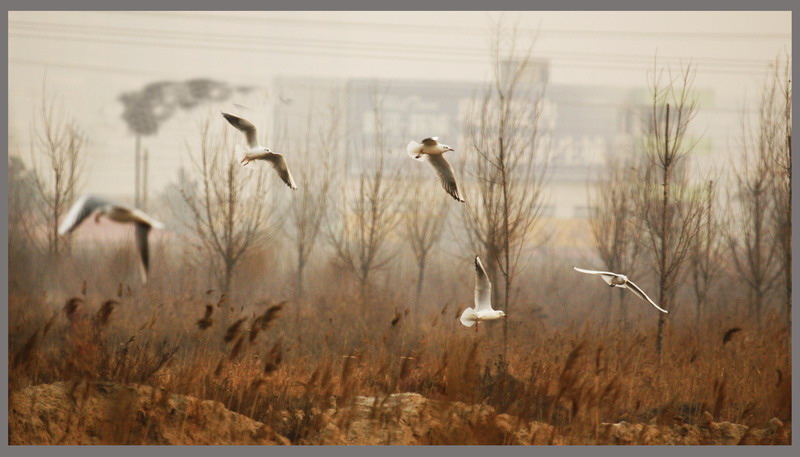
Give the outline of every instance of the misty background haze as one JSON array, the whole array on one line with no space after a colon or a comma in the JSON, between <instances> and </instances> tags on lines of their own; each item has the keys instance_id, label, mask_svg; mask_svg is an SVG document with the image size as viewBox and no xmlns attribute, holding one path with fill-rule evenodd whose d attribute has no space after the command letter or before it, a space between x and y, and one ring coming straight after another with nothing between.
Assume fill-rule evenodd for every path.
<instances>
[{"instance_id":1,"label":"misty background haze","mask_svg":"<svg viewBox=\"0 0 800 457\"><path fill-rule=\"evenodd\" d=\"M180 82L204 77L235 87L248 87L252 92L238 93L221 103L201 103L188 110L177 110L159 126L158 134L144 138L143 146L149 150L149 191L151 200L169 182L175 180L178 169L189 165L185 141L195 135L200 119L240 102L256 111L245 113L267 129L267 144L274 143L274 109L281 104L276 77L288 82L298 77L333 80L370 79L389 86L411 80L436 82L485 83L490 79L488 32L492 23L502 17L501 13L470 12L10 12L9 17L9 105L11 138L28 161L29 127L41 98L43 83L89 136L84 190L131 198L134 188L134 136L122 118L121 94L140 91L151 82ZM737 129L746 99L757 95L769 63L780 53L790 52L791 20L786 12L517 12L504 14L535 35L533 57L548 64L548 85L643 90L656 53L660 64L694 62L697 66L696 89L707 94L694 128L713 141L713 152L729 154L739 147L735 140L725 141ZM406 141L392 146L401 161ZM442 138L458 149L457 140Z\"/></svg>"},{"instance_id":2,"label":"misty background haze","mask_svg":"<svg viewBox=\"0 0 800 457\"><path fill-rule=\"evenodd\" d=\"M234 12L11 12L9 16L8 273L11 443L149 443L153 423L182 424L172 443L190 443L196 427L171 411L132 409L87 408L65 397L71 412L41 414L23 404L54 397L39 390L75 380L159 387L162 392L215 401L266 426L291 444L390 444L379 436L411 411L388 400L414 397L443 412L400 444L588 444L719 444L716 433L728 444L790 444L792 316L792 93L791 12ZM261 144L284 156L298 189L290 189L265 161L241 166L235 152L246 140L223 110L253 122ZM490 280L491 306L508 317L467 328L461 319L486 288L475 269L478 255ZM407 144L434 135L451 148L436 170L408 156ZM363 439L352 440L349 407L388 407ZM573 267L625 274L639 289L616 288ZM92 431L94 411L112 411L114 416ZM623 423L639 428L631 442L621 440ZM493 409L453 413L455 405ZM450 421L456 417L470 418L468 430ZM86 192L112 200L81 199ZM138 207L131 214L113 203Z\"/></svg>"},{"instance_id":3,"label":"misty background haze","mask_svg":"<svg viewBox=\"0 0 800 457\"><path fill-rule=\"evenodd\" d=\"M696 73L690 96L697 101L697 111L686 138L694 146L687 167L695 180L714 175L727 180L728 165L741 160L743 115L755 119L757 101L775 58L791 54L791 15L777 12L83 12L11 12L9 22L9 151L30 166L32 133L44 93L67 118L73 119L87 140L81 151L84 163L77 191L99 194L143 207L166 222L169 230L155 235L167 239L187 229L188 208L181 202L180 187L196 179L202 124L210 120L210 131L242 144L244 139L218 115L227 110L251 119L259 127L259 139L274 151L285 154L298 180L299 193L290 195L269 169L264 176L271 195L291 198L271 200L276 211L284 211L307 191L300 167L329 157L332 173L355 187L368 151L382 150L387 171L402 170L401 180L436 178L409 160L404 150L409 140L437 136L456 150L448 156L463 187L473 187L474 177L464 167L476 159L469 134L470 110L495 77L491 60L491 30L499 24L517 30L517 54L501 56L513 67L529 46L533 48L521 84L544 94L537 118L541 132L539 149L548 156L540 210L542 225L546 245L574 259L593 259L594 242L588 224L593 205L589 199L610 155L639 154L650 107L649 92L654 70L670 69L674 78L689 64ZM328 150L312 150L299 154L330 125L344 137ZM459 257L457 214L453 212L441 254ZM99 239L104 233L126 237L126 230L89 226L76 235L79 240ZM137 178L136 147L147 156L144 177ZM385 125L380 148L374 144L377 114ZM137 179L146 181L146 197L134 198ZM389 239L398 245L403 238L393 231Z\"/></svg>"}]
</instances>

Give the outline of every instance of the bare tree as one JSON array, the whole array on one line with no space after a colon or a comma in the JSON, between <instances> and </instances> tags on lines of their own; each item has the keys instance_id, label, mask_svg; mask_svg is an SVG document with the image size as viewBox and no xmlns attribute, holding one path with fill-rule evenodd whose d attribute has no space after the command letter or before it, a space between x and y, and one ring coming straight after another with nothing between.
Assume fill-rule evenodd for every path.
<instances>
[{"instance_id":1,"label":"bare tree","mask_svg":"<svg viewBox=\"0 0 800 457\"><path fill-rule=\"evenodd\" d=\"M688 165L686 159L696 143L687 140L687 130L696 112L696 103L692 96L692 85L695 73L692 65L688 65L675 75L667 68L668 81L663 82L664 70L654 70L650 84L651 112L644 133L644 162L639 167L636 193L637 221L643 233L644 243L648 248L650 265L658 280L659 303L662 308L674 311L674 298L677 291L677 281L687 255L701 227L703 210L702 193L690 186L687 174ZM669 314L659 313L656 341L656 352L661 353L664 325Z\"/></svg>"},{"instance_id":2,"label":"bare tree","mask_svg":"<svg viewBox=\"0 0 800 457\"><path fill-rule=\"evenodd\" d=\"M409 193L405 202L405 210L403 214L403 225L406 238L416 261L417 269L417 280L415 298L415 308L419 305L423 289L425 274L429 253L441 239L449 208L453 205L449 200L443 196L438 199L431 199L430 195L439 195L435 188L437 184L421 177L423 171L418 168L417 177L411 187L415 190Z\"/></svg>"},{"instance_id":3,"label":"bare tree","mask_svg":"<svg viewBox=\"0 0 800 457\"><path fill-rule=\"evenodd\" d=\"M187 202L187 197L183 194L188 194L190 199L194 199L197 191L198 183L192 179L190 175L191 171L182 166L178 169L175 181L166 184L158 196L158 201L161 206L169 209L169 217L163 221L168 227L177 227L193 219L193 214L191 209Z\"/></svg>"},{"instance_id":4,"label":"bare tree","mask_svg":"<svg viewBox=\"0 0 800 457\"><path fill-rule=\"evenodd\" d=\"M503 276L503 288L494 288L493 300L510 313L511 292L521 253L537 227L542 203L542 191L549 159L540 141L539 124L543 105L544 81L538 78L535 65L530 58L532 49L518 50L517 26L505 28L500 24L493 30L491 55L494 80L483 96L473 107L469 120L468 132L472 158L467 165L473 185L467 186L466 209L462 214L472 248L479 246L484 252L489 275L496 284L498 271ZM507 347L507 321L504 321L504 353ZM502 289L502 302L499 296Z\"/></svg>"},{"instance_id":5,"label":"bare tree","mask_svg":"<svg viewBox=\"0 0 800 457\"><path fill-rule=\"evenodd\" d=\"M296 256L296 297L301 298L304 294L304 274L310 256L316 245L328 207L328 193L331 181L330 157L337 151L341 137L338 105L333 104L328 107L326 126L321 126L313 121L313 106L309 106L306 134L301 144L294 148L300 160L294 169L304 184L303 188L293 200L289 217L292 228L291 235Z\"/></svg>"},{"instance_id":6,"label":"bare tree","mask_svg":"<svg viewBox=\"0 0 800 457\"><path fill-rule=\"evenodd\" d=\"M267 237L271 228L269 222L270 211L268 207L270 200L264 178L265 167L252 167L245 169L234 159L234 144L229 137L230 129L222 125L222 134L211 135L210 124L207 120L201 127L199 158L193 158L198 184L196 191L181 188L181 194L192 215L192 219L186 223L196 236L198 241L210 256L217 281L223 292L229 292L238 264L257 243Z\"/></svg>"},{"instance_id":7,"label":"bare tree","mask_svg":"<svg viewBox=\"0 0 800 457\"><path fill-rule=\"evenodd\" d=\"M596 251L607 270L627 274L634 271L639 258L638 251L641 233L631 222L635 212L634 201L635 188L630 178L632 165L631 160L616 154L607 158L606 164L595 184L596 189L590 200L590 223ZM619 311L621 323L626 323L625 300L627 296L622 288L619 288ZM609 301L613 296L613 289L610 289Z\"/></svg>"},{"instance_id":8,"label":"bare tree","mask_svg":"<svg viewBox=\"0 0 800 457\"><path fill-rule=\"evenodd\" d=\"M35 214L36 208L40 203L37 199L37 194L32 171L26 167L22 159L13 153L8 156L8 245L9 284L18 283L36 276L30 274L29 265L32 253L29 248L32 231L32 218ZM9 145L13 144L13 138L9 138ZM14 150L13 145L9 149Z\"/></svg>"},{"instance_id":9,"label":"bare tree","mask_svg":"<svg viewBox=\"0 0 800 457\"><path fill-rule=\"evenodd\" d=\"M792 115L791 59L788 55L783 59L777 58L772 67L773 72L762 99L762 112L768 109L768 113L762 113L762 119L767 118L775 127L771 130L776 136L770 156L774 177L772 189L774 202L772 216L777 246L777 255L783 282L783 299L788 326L791 330L792 258L792 224L791 217L792 193L791 189L792 181L791 169L792 165L791 145Z\"/></svg>"},{"instance_id":10,"label":"bare tree","mask_svg":"<svg viewBox=\"0 0 800 457\"><path fill-rule=\"evenodd\" d=\"M56 106L55 100L48 97L44 89L37 119L34 122L33 140L31 146L32 175L38 199L43 203L39 207L46 228L45 233L47 251L56 258L62 253L64 246L58 233L59 221L68 209L79 189L83 166L83 154L86 138L79 130L77 124L66 116L60 106ZM39 236L33 235L32 239L37 240Z\"/></svg>"},{"instance_id":11,"label":"bare tree","mask_svg":"<svg viewBox=\"0 0 800 457\"><path fill-rule=\"evenodd\" d=\"M326 232L328 242L334 250L335 255L356 277L359 284L361 299L366 301L369 282L372 272L387 265L393 257L385 252L387 238L399 221L399 192L400 186L399 171L389 171L384 161L388 151L382 108L382 99L375 91L371 98L373 110L373 140L362 147L362 153L358 160L362 168L355 190L346 178L347 173L340 184L338 208L341 219L335 223L329 222Z\"/></svg>"},{"instance_id":12,"label":"bare tree","mask_svg":"<svg viewBox=\"0 0 800 457\"><path fill-rule=\"evenodd\" d=\"M780 180L780 174L775 176L774 152L786 141L781 121L782 113L778 107L777 80L766 84L759 104L757 125L754 131L745 112L742 117L742 157L738 165L734 167L735 184L738 207L727 238L731 253L740 281L747 286L750 296L748 303L750 316L760 320L766 299L780 277L780 272L775 262L780 236L775 231L771 218L775 208L774 202L776 179Z\"/></svg>"},{"instance_id":13,"label":"bare tree","mask_svg":"<svg viewBox=\"0 0 800 457\"><path fill-rule=\"evenodd\" d=\"M692 282L696 303L696 319L700 321L707 304L708 294L714 282L718 278L722 261L724 243L722 241L722 226L719 219L717 196L717 183L713 180L708 180L702 197L705 207L702 216L702 227L690 250L689 263Z\"/></svg>"}]
</instances>

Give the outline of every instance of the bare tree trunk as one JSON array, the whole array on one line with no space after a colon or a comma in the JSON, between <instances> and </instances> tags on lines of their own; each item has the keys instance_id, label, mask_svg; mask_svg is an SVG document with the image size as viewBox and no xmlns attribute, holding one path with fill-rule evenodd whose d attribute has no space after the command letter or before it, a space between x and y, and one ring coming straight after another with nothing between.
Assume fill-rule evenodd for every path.
<instances>
[{"instance_id":1,"label":"bare tree trunk","mask_svg":"<svg viewBox=\"0 0 800 457\"><path fill-rule=\"evenodd\" d=\"M784 107L780 105L779 92L781 85L777 62L772 77L765 85L760 98L756 133L752 133L746 113L742 117L742 136L743 154L741 163L735 170L738 213L728 237L731 255L740 281L751 290L750 316L761 324L767 300L775 291L777 283L782 280L782 272L792 267L784 263L786 247L791 248L785 235L792 236L783 228L791 223L784 203L789 197L781 198L791 179L790 169L784 168L785 160L781 158L780 152L788 142L785 135Z\"/></svg>"},{"instance_id":2,"label":"bare tree trunk","mask_svg":"<svg viewBox=\"0 0 800 457\"><path fill-rule=\"evenodd\" d=\"M68 245L62 241L58 231L59 220L66 212L79 187L83 168L83 150L86 140L72 120L68 119L43 90L42 101L38 119L34 120L34 137L31 143L32 176L37 196L43 204L39 208L41 218L46 228L43 245L54 260L53 264L57 270L63 252ZM40 235L33 235L31 240L35 246Z\"/></svg>"},{"instance_id":3,"label":"bare tree trunk","mask_svg":"<svg viewBox=\"0 0 800 457\"><path fill-rule=\"evenodd\" d=\"M508 189L509 183L506 174L506 167L504 138L502 135L499 139L500 149L499 153L500 157L500 167L502 188L503 206L503 259L505 267L504 272L504 308L506 313L510 313L509 303L510 289L512 281L512 277L510 255L510 238L509 215L509 204ZM503 319L503 358L507 359L508 337L508 319ZM501 122L501 132L505 132L504 120L505 116Z\"/></svg>"},{"instance_id":4,"label":"bare tree trunk","mask_svg":"<svg viewBox=\"0 0 800 457\"><path fill-rule=\"evenodd\" d=\"M694 73L690 65L683 71L681 87L676 87L675 80L671 75L665 87L660 83L663 72L655 72L651 88L652 102L652 115L645 134L645 147L646 159L636 182L637 187L636 194L637 220L649 246L651 267L657 276L660 306L672 313L659 313L656 333L655 350L660 355L664 345L664 331L667 319L672 317L675 311L673 301L676 283L689 250L694 246L702 223L705 206L700 194L689 187L686 167L676 168L687 163L684 159L694 146L694 142L686 144L687 129L696 111L696 102L689 99ZM672 116L674 107L674 121Z\"/></svg>"},{"instance_id":5,"label":"bare tree trunk","mask_svg":"<svg viewBox=\"0 0 800 457\"><path fill-rule=\"evenodd\" d=\"M788 175L788 182L786 186L785 198L787 203L782 209L783 219L785 221L783 250L784 254L784 262L785 308L788 332L789 336L788 341L789 348L791 348L791 338L792 320L791 316L792 304L792 218L791 214L792 202L792 160L791 133L787 134L787 144L786 153L784 154L787 165L784 170L785 174ZM791 131L791 95L787 96L787 129Z\"/></svg>"},{"instance_id":6,"label":"bare tree trunk","mask_svg":"<svg viewBox=\"0 0 800 457\"><path fill-rule=\"evenodd\" d=\"M420 304L422 292L423 292L423 286L425 275L426 258L422 257L418 263L418 272L416 290L415 297L415 301L414 312L416 312Z\"/></svg>"},{"instance_id":7,"label":"bare tree trunk","mask_svg":"<svg viewBox=\"0 0 800 457\"><path fill-rule=\"evenodd\" d=\"M451 203L437 188L438 184L429 179L428 170L416 166L418 174L413 184L415 191L406 196L403 224L406 240L415 259L417 268L417 282L414 303L416 308L420 306L424 286L425 274L429 254L441 239ZM439 197L434 199L430 198L431 195Z\"/></svg>"},{"instance_id":8,"label":"bare tree trunk","mask_svg":"<svg viewBox=\"0 0 800 457\"><path fill-rule=\"evenodd\" d=\"M596 252L608 271L618 272L628 275L634 274L635 266L640 256L638 254L641 232L633 227L630 217L634 214L633 199L634 187L630 179L630 169L633 162L633 154L628 157L616 154L606 157L606 166L601 170L595 186L596 192L589 198L590 222ZM625 326L627 319L624 289L619 288L618 313L620 326ZM614 304L614 289L609 289L609 310Z\"/></svg>"},{"instance_id":9,"label":"bare tree trunk","mask_svg":"<svg viewBox=\"0 0 800 457\"><path fill-rule=\"evenodd\" d=\"M783 272L783 281L784 305L789 333L791 337L792 251L792 222L791 218L792 202L792 151L791 147L792 125L792 108L791 57L787 54L783 59L777 58L773 66L770 95L778 98L770 111L770 119L775 119L774 123L779 125L775 130L775 147L770 156L771 166L777 179L773 189L774 210L771 220L775 227L780 263L780 268ZM789 338L789 347L791 347L791 338Z\"/></svg>"},{"instance_id":10,"label":"bare tree trunk","mask_svg":"<svg viewBox=\"0 0 800 457\"><path fill-rule=\"evenodd\" d=\"M670 307L668 302L666 276L663 272L667 271L667 251L669 232L668 228L669 188L669 179L671 168L671 160L667 159L664 166L662 187L663 193L661 211L662 234L661 239L661 250L660 263L661 261L659 280L659 294L661 306L668 310ZM656 352L660 354L662 349L663 332L666 316L664 313L659 313L656 341ZM665 134L665 151L669 151L669 123L670 105L666 104Z\"/></svg>"},{"instance_id":11,"label":"bare tree trunk","mask_svg":"<svg viewBox=\"0 0 800 457\"><path fill-rule=\"evenodd\" d=\"M296 289L295 294L297 298L304 298L304 276L305 268L306 264L302 254L303 250L301 247L297 252L297 261L296 284Z\"/></svg>"},{"instance_id":12,"label":"bare tree trunk","mask_svg":"<svg viewBox=\"0 0 800 457\"><path fill-rule=\"evenodd\" d=\"M226 259L225 263L225 267L224 276L222 287L222 294L228 294L231 288L234 272L235 266L235 262Z\"/></svg>"},{"instance_id":13,"label":"bare tree trunk","mask_svg":"<svg viewBox=\"0 0 800 457\"><path fill-rule=\"evenodd\" d=\"M314 116L315 112L313 104L309 104L304 137L294 142L289 142L298 159L293 165L293 171L304 184L304 190L301 194L293 196L288 222L291 228L290 232L296 257L295 282L295 297L300 299L305 297L305 272L312 254L316 246L323 223L328 214L329 200L329 190L332 178L329 158L338 152L341 136L341 125L338 103L333 95L327 111L327 115L321 122Z\"/></svg>"},{"instance_id":14,"label":"bare tree trunk","mask_svg":"<svg viewBox=\"0 0 800 457\"><path fill-rule=\"evenodd\" d=\"M193 232L200 244L212 261L215 276L223 293L229 293L232 289L239 264L259 242L267 238L274 227L270 225L267 204L269 200L264 182L264 166L255 171L242 171L232 154L235 145L228 139L229 127L225 127L221 136L211 136L208 120L201 129L200 158L192 157L199 183L199 193L181 188L181 195L190 210L191 220L184 222Z\"/></svg>"},{"instance_id":15,"label":"bare tree trunk","mask_svg":"<svg viewBox=\"0 0 800 457\"><path fill-rule=\"evenodd\" d=\"M341 183L342 200L340 210L341 219L338 224L329 224L326 231L328 241L340 263L357 277L361 303L365 304L370 292L369 283L374 271L384 267L393 260L393 256L386 253L389 235L400 221L399 209L402 202L398 197L402 183L400 179L400 170L388 170L385 163L388 148L383 117L382 99L374 91L371 100L373 110L374 134L371 142L366 142L361 149L368 155L361 158L362 170L359 179L357 193L351 197L347 182Z\"/></svg>"},{"instance_id":16,"label":"bare tree trunk","mask_svg":"<svg viewBox=\"0 0 800 457\"><path fill-rule=\"evenodd\" d=\"M466 206L462 216L467 231L470 250L481 249L485 255L487 273L496 286L492 289L493 300L508 313L514 289L514 280L520 257L536 227L540 214L543 186L549 160L539 134L545 81L526 79L531 73L530 66L535 65L530 59L530 49L520 57L502 58L505 51L510 56L518 55L515 51L519 44L516 27L503 28L501 23L495 30L492 43L492 60L494 79L480 100L474 104L469 120L469 137L474 155L465 174L475 179L474 192L468 192ZM508 320L503 322L503 354L506 355L508 346ZM498 288L498 273L502 274L503 286Z\"/></svg>"}]
</instances>

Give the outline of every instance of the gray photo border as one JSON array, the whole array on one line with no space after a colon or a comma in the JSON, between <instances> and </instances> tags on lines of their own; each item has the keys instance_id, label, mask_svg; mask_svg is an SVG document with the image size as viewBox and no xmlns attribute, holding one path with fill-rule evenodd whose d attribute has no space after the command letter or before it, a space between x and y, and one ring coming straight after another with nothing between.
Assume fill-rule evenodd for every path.
<instances>
[{"instance_id":1,"label":"gray photo border","mask_svg":"<svg viewBox=\"0 0 800 457\"><path fill-rule=\"evenodd\" d=\"M593 11L616 10L636 10L707 11L711 10L764 11L791 11L793 23L797 16L795 11L797 3L790 0L762 0L757 2L742 0L674 0L670 3L618 0L599 2L588 0L540 0L536 2L520 0L496 0L490 3L473 0L406 0L402 2L379 4L365 0L351 0L332 2L321 0L273 0L268 2L253 0L234 0L223 3L210 0L200 0L193 2L142 0L135 2L119 2L113 6L102 0L87 0L63 2L56 0L6 0L7 11L63 10L329 10L371 11L376 10L436 11L451 10L477 11L524 10L578 10ZM206 447L200 446L153 447L101 446L8 446L8 395L2 395L0 400L2 411L2 455L56 455L70 457L98 455L139 456L144 452L167 453L172 455L193 456L203 455L214 456L222 452L240 455L302 455L311 454L331 456L374 455L406 455L419 452L434 452L448 456L484 455L495 452L507 455L569 455L618 456L647 454L653 456L686 453L719 456L749 456L755 453L774 455L798 455L797 439L792 446L760 446L756 449L749 446L715 446L684 448L662 446L638 447L596 446L546 446L528 447L444 446L433 448L390 446L373 447L359 446L271 447L267 448L247 446ZM1 165L4 172L0 176L4 196L0 201L0 207L5 215L0 224L0 234L4 240L0 249L1 264L0 287L2 291L2 313L6 316L0 354L4 368L0 382L4 391L8 390L8 206L8 163L6 159ZM795 317L793 321L793 340L792 369L793 379L798 380L797 333L800 325ZM798 412L798 388L796 380L792 387L792 413L795 418ZM796 256L793 260L793 281L797 283L799 261ZM792 209L793 228L798 228L798 212L796 206ZM0 125L4 135L8 140L8 116ZM792 425L792 434L796 438L800 425L796 421ZM797 196L800 183L794 179L792 192ZM795 287L792 299L793 303L797 302L799 291ZM796 41L797 34L792 31L792 46ZM793 237L793 250L798 244L797 237ZM793 61L793 73L797 71L797 63ZM6 40L5 52L8 63L8 48ZM792 107L796 110L798 103L795 98ZM8 33L8 21L4 25ZM8 108L8 92L5 101ZM5 75L7 88L8 71ZM11 115L7 108L5 116ZM798 168L796 162L792 173Z\"/></svg>"}]
</instances>

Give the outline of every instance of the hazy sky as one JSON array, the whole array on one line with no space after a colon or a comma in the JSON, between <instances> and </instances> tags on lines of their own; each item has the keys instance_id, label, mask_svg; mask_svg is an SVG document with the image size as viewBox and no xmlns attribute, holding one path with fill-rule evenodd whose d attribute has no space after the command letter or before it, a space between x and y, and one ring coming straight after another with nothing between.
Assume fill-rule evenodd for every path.
<instances>
[{"instance_id":1,"label":"hazy sky","mask_svg":"<svg viewBox=\"0 0 800 457\"><path fill-rule=\"evenodd\" d=\"M739 109L747 97L757 94L765 76L766 65L779 54L791 51L791 17L789 12L527 12L517 13L450 12L175 12L9 12L9 128L13 139L25 149L35 106L39 103L43 80L90 137L85 190L112 195L133 193L133 137L120 117L122 106L117 99L121 92L137 90L154 81L208 77L233 83L268 87L275 76L356 77L482 81L488 80L488 27L499 18L518 20L521 28L537 32L533 56L550 58L552 84L643 86L656 51L663 61L694 61L698 66L696 87L715 89L718 107ZM178 166L188 163L184 142L191 139L200 115L205 113L202 108L192 113L178 115L165 124L157 138L145 140L151 151L152 195L174 176Z\"/></svg>"}]
</instances>

